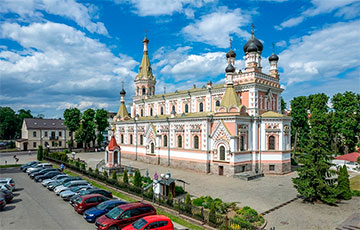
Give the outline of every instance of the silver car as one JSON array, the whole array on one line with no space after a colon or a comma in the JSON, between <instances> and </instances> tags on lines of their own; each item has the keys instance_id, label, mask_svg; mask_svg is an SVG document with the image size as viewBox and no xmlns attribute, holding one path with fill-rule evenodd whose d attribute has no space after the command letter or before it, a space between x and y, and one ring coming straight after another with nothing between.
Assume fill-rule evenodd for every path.
<instances>
[{"instance_id":1,"label":"silver car","mask_svg":"<svg viewBox=\"0 0 360 230\"><path fill-rule=\"evenodd\" d=\"M47 180L42 181L42 185L45 187L50 183L56 180L58 180L69 177L69 175L60 174L50 179L45 179Z\"/></svg>"},{"instance_id":2,"label":"silver car","mask_svg":"<svg viewBox=\"0 0 360 230\"><path fill-rule=\"evenodd\" d=\"M15 190L15 181L11 178L0 178L0 184L4 184L5 183L12 187L12 191Z\"/></svg>"},{"instance_id":3,"label":"silver car","mask_svg":"<svg viewBox=\"0 0 360 230\"><path fill-rule=\"evenodd\" d=\"M66 201L68 201L72 196L77 195L80 191L87 190L93 188L93 186L89 185L82 185L80 186L74 187L68 190L63 191L60 193L60 197Z\"/></svg>"},{"instance_id":4,"label":"silver car","mask_svg":"<svg viewBox=\"0 0 360 230\"><path fill-rule=\"evenodd\" d=\"M63 191L71 189L73 187L79 186L82 185L90 185L88 181L82 180L78 180L80 181L70 181L66 183L63 185L59 186L54 189L55 194L58 195Z\"/></svg>"}]
</instances>

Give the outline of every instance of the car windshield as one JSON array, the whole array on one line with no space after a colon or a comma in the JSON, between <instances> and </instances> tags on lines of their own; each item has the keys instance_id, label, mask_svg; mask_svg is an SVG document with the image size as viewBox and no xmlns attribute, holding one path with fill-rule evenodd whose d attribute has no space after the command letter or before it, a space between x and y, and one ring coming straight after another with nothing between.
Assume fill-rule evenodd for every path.
<instances>
[{"instance_id":1,"label":"car windshield","mask_svg":"<svg viewBox=\"0 0 360 230\"><path fill-rule=\"evenodd\" d=\"M121 208L117 207L115 207L115 208L111 210L111 211L104 215L107 217L111 219L117 219L123 211Z\"/></svg>"},{"instance_id":2,"label":"car windshield","mask_svg":"<svg viewBox=\"0 0 360 230\"><path fill-rule=\"evenodd\" d=\"M82 202L83 198L79 197L78 200L77 198L75 202L79 204Z\"/></svg>"},{"instance_id":3,"label":"car windshield","mask_svg":"<svg viewBox=\"0 0 360 230\"><path fill-rule=\"evenodd\" d=\"M63 185L66 187L68 187L71 183L72 182L68 182Z\"/></svg>"},{"instance_id":4,"label":"car windshield","mask_svg":"<svg viewBox=\"0 0 360 230\"><path fill-rule=\"evenodd\" d=\"M75 192L80 191L78 190L82 189L82 187L74 187L70 189L70 191Z\"/></svg>"},{"instance_id":5,"label":"car windshield","mask_svg":"<svg viewBox=\"0 0 360 230\"><path fill-rule=\"evenodd\" d=\"M104 210L105 209L108 207L108 203L104 202L102 203L100 203L100 204L96 206L96 209L100 210Z\"/></svg>"},{"instance_id":6,"label":"car windshield","mask_svg":"<svg viewBox=\"0 0 360 230\"><path fill-rule=\"evenodd\" d=\"M144 218L140 219L132 224L132 227L136 229L140 229L144 227L148 222L144 219L142 219Z\"/></svg>"},{"instance_id":7,"label":"car windshield","mask_svg":"<svg viewBox=\"0 0 360 230\"><path fill-rule=\"evenodd\" d=\"M91 192L87 190L83 190L78 193L81 195L86 195L90 193Z\"/></svg>"}]
</instances>

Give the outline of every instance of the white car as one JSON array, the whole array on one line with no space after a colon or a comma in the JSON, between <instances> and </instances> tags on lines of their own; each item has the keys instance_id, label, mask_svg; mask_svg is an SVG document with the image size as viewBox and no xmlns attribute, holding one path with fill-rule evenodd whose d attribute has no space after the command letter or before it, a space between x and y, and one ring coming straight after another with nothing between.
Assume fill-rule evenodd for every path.
<instances>
[{"instance_id":1,"label":"white car","mask_svg":"<svg viewBox=\"0 0 360 230\"><path fill-rule=\"evenodd\" d=\"M39 164L35 167L28 168L26 171L29 175L34 171L40 169L51 168L52 166L52 164L50 163L43 163Z\"/></svg>"},{"instance_id":2,"label":"white car","mask_svg":"<svg viewBox=\"0 0 360 230\"><path fill-rule=\"evenodd\" d=\"M80 185L82 186L77 186L72 188L68 190L63 191L60 193L60 197L65 200L69 200L73 195L77 195L80 191L85 190L87 190L93 188L93 186L89 185Z\"/></svg>"},{"instance_id":3,"label":"white car","mask_svg":"<svg viewBox=\"0 0 360 230\"><path fill-rule=\"evenodd\" d=\"M12 187L12 190L15 190L15 181L11 178L0 178L0 184L4 184L5 183Z\"/></svg>"},{"instance_id":4,"label":"white car","mask_svg":"<svg viewBox=\"0 0 360 230\"><path fill-rule=\"evenodd\" d=\"M5 183L1 184L0 185L0 191L7 191L5 190L10 191L12 192L13 191L13 187L12 187L9 185Z\"/></svg>"},{"instance_id":5,"label":"white car","mask_svg":"<svg viewBox=\"0 0 360 230\"><path fill-rule=\"evenodd\" d=\"M73 187L75 187L83 185L90 185L88 181L83 180L80 180L76 181L70 181L64 184L65 185L57 186L54 190L55 194L58 195L63 191L71 189Z\"/></svg>"},{"instance_id":6,"label":"white car","mask_svg":"<svg viewBox=\"0 0 360 230\"><path fill-rule=\"evenodd\" d=\"M42 185L45 187L50 183L56 180L59 180L63 178L69 177L68 175L60 174L56 176L54 176L54 177L50 179L46 179L42 181Z\"/></svg>"}]
</instances>

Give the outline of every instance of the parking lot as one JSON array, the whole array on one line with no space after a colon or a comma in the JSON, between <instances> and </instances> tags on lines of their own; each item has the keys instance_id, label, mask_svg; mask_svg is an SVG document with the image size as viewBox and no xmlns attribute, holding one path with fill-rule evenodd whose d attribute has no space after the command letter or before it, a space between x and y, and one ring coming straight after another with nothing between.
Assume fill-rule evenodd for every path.
<instances>
[{"instance_id":1,"label":"parking lot","mask_svg":"<svg viewBox=\"0 0 360 230\"><path fill-rule=\"evenodd\" d=\"M74 212L72 206L65 202L53 193L49 191L39 183L36 183L29 178L27 174L20 171L19 168L11 168L7 169L1 169L1 177L11 177L15 180L17 189L14 193L14 198L1 213L0 224L0 229L4 230L43 229L95 229L94 224L86 222L81 215Z\"/></svg>"}]
</instances>

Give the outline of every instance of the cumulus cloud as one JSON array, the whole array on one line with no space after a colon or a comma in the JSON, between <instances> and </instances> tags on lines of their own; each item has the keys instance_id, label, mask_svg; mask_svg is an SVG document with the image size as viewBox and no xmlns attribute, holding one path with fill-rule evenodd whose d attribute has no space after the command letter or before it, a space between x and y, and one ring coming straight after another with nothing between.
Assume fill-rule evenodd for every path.
<instances>
[{"instance_id":1,"label":"cumulus cloud","mask_svg":"<svg viewBox=\"0 0 360 230\"><path fill-rule=\"evenodd\" d=\"M250 34L246 31L242 30L241 27L250 23L251 17L249 12L245 12L238 8L233 10L231 10L225 7L220 7L217 11L203 16L198 20L182 29L182 32L189 40L194 41L203 42L217 47L224 48L229 46L229 40L231 35L235 35L242 38L249 38Z\"/></svg>"},{"instance_id":2,"label":"cumulus cloud","mask_svg":"<svg viewBox=\"0 0 360 230\"><path fill-rule=\"evenodd\" d=\"M289 85L299 82L312 81L316 82L317 81L331 78L344 73L352 69L360 67L360 39L359 41L360 33L359 29L360 20L356 20L348 23L337 23L332 25L326 26L322 29L311 32L309 35L303 36L291 42L288 48L279 54L280 58L279 65L284 71L282 80L286 82Z\"/></svg>"},{"instance_id":3,"label":"cumulus cloud","mask_svg":"<svg viewBox=\"0 0 360 230\"><path fill-rule=\"evenodd\" d=\"M164 0L115 0L115 3L122 4L126 3L130 4L135 8L135 12L140 16L154 16L167 15L171 15L175 13L184 13L188 17L193 17L194 13L193 8L199 8L211 2L213 2L216 0L170 0L172 1Z\"/></svg>"},{"instance_id":4,"label":"cumulus cloud","mask_svg":"<svg viewBox=\"0 0 360 230\"><path fill-rule=\"evenodd\" d=\"M21 46L23 50L16 51L5 48L0 51L1 95L5 97L22 97L22 100L9 101L5 100L1 104L15 106L21 104L37 105L48 104L55 109L65 102L81 106L92 106L80 101L90 101L103 100L92 105L114 109L109 105L118 105L118 92L121 87L121 81L131 82L136 74L132 70L138 63L128 56L124 55L114 56L106 46L98 41L87 37L84 33L64 24L49 22L44 23L34 23L27 26L23 26L16 23L5 23L0 26L0 38L10 39L16 42ZM127 89L129 97L133 91L133 85L129 84Z\"/></svg>"},{"instance_id":5,"label":"cumulus cloud","mask_svg":"<svg viewBox=\"0 0 360 230\"><path fill-rule=\"evenodd\" d=\"M275 26L275 29L280 30L298 25L308 18L318 15L326 13L330 13L337 10L336 16L342 16L347 19L352 18L358 16L359 8L359 4L358 0L334 0L330 1L318 0L312 0L311 2L313 6L303 11L300 16L295 17L288 19L280 24Z\"/></svg>"},{"instance_id":6,"label":"cumulus cloud","mask_svg":"<svg viewBox=\"0 0 360 230\"><path fill-rule=\"evenodd\" d=\"M95 6L91 5L86 6L77 2L73 0L19 0L15 1L11 0L3 0L0 5L0 13L15 13L24 18L33 18L31 17L41 18L43 11L49 14L58 15L67 18L76 22L80 27L85 28L92 33L96 33L106 35L108 34L107 30L102 22L92 22L92 15L97 15L94 12Z\"/></svg>"}]
</instances>

